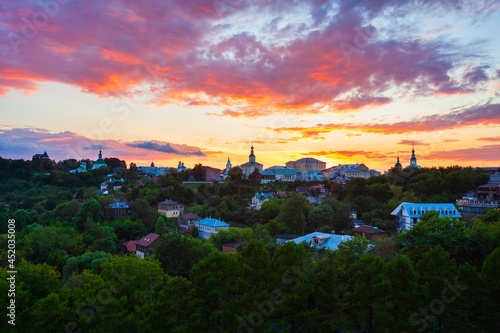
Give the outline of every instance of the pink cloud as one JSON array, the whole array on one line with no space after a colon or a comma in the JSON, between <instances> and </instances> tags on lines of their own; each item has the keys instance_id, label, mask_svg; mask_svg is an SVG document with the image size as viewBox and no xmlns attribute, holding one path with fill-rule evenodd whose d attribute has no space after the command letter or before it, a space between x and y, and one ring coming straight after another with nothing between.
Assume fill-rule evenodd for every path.
<instances>
[{"instance_id":1,"label":"pink cloud","mask_svg":"<svg viewBox=\"0 0 500 333\"><path fill-rule=\"evenodd\" d=\"M463 162L466 161L485 161L498 163L499 160L498 157L500 154L500 144L495 144L493 145L488 145L475 148L458 149L456 150L431 152L431 153L424 157L424 159L441 160L451 160Z\"/></svg>"},{"instance_id":2,"label":"pink cloud","mask_svg":"<svg viewBox=\"0 0 500 333\"><path fill-rule=\"evenodd\" d=\"M128 161L141 160L163 160L193 157L202 161L208 156L223 153L218 151L206 151L198 147L182 144L159 141L142 141L126 142L115 140L94 140L70 131L56 133L52 133L46 130L29 128L7 128L0 131L0 149L3 158L18 158L31 159L32 155L46 150L52 159L58 160L72 158L78 159L96 156L99 149L102 148L104 155L108 157L112 156L122 158Z\"/></svg>"},{"instance_id":3,"label":"pink cloud","mask_svg":"<svg viewBox=\"0 0 500 333\"><path fill-rule=\"evenodd\" d=\"M228 108L218 115L234 117L262 117L278 112L290 113L347 112L367 107L374 107L389 103L400 94L426 95L431 94L458 94L472 91L488 81L491 70L486 66L476 66L459 78L451 74L467 56L454 44L440 40L408 39L385 39L371 36L376 33L369 20L384 15L384 9L401 6L400 1L369 1L363 2L339 1L339 14L326 23L326 13L332 5L327 1L312 0L303 3L313 19L310 24L290 24L284 28L277 28L280 17L296 8L295 1L227 1L181 0L165 2L114 0L106 2L71 2L60 6L58 12L30 38L23 37L23 28L27 19L32 21L35 14L44 12L35 1L11 2L2 5L0 17L5 33L0 36L0 44L6 46L0 50L0 95L17 88L32 93L40 81L53 81L80 87L83 91L101 96L133 95L136 85L145 84L152 86L158 104L181 103L193 106L208 105L224 105ZM231 16L242 13L250 15L257 13L270 19L264 28L266 34L239 31ZM479 12L463 1L453 5L448 1L439 1L440 8ZM428 0L404 5L406 9L425 11L432 7ZM494 11L496 7L483 4L482 12ZM274 40L265 39L267 34L278 37ZM15 77L3 76L9 70ZM358 35L363 30L364 38Z\"/></svg>"}]
</instances>

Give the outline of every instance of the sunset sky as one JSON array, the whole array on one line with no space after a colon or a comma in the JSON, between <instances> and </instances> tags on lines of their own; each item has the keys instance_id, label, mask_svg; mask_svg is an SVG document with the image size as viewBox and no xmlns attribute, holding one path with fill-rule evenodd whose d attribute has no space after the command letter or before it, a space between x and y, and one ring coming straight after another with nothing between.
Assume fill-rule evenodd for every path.
<instances>
[{"instance_id":1,"label":"sunset sky","mask_svg":"<svg viewBox=\"0 0 500 333\"><path fill-rule=\"evenodd\" d=\"M399 153L403 166L408 165L413 143L420 166L500 166L500 3L494 0L420 1L237 0L93 1L58 0L18 1L0 1L0 157L28 159L46 150L52 159L96 158L100 146L105 157L117 157L139 165L176 166L181 159L190 168L196 163L223 168L229 156L234 166L247 162L250 146L254 143L257 160L266 168L304 157L315 157L326 162L328 167L343 163L362 163L381 172L393 166Z\"/></svg>"}]
</instances>

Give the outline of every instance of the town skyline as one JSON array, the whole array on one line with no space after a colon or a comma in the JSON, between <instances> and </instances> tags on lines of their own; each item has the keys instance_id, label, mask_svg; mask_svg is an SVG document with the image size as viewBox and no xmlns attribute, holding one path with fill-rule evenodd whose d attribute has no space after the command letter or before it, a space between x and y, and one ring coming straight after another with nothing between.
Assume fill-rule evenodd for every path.
<instances>
[{"instance_id":1,"label":"town skyline","mask_svg":"<svg viewBox=\"0 0 500 333\"><path fill-rule=\"evenodd\" d=\"M157 160L151 159L149 161L140 157L135 160L125 160L127 164L127 168L132 163L138 166L147 167L153 163L155 167L177 169L178 164L174 165L176 163L186 164L185 160L186 155L179 155L179 160L175 161L171 158L169 164L159 164ZM418 153L415 149L414 143L411 147L412 149L408 155L407 162L405 160L405 156L398 152L396 158L392 164L389 162L384 164L389 166L388 168L381 171L388 171L395 166L396 163L401 163L403 169L411 166L411 159L414 153L418 156ZM347 162L344 160L336 164L330 164L326 162L326 169L341 165L364 164L370 163L370 159L365 159L360 161L356 160L356 161L351 160ZM94 161L92 154L90 154L81 158L77 158L64 154L65 157L61 159L54 159L49 153L49 158L55 162L62 161L65 159L76 159L77 161L84 160ZM215 160L212 165L204 164L200 161L195 160L191 163L193 167L198 164L215 167L220 167L221 170L224 170L227 163L220 160ZM277 164L271 165L264 165L264 169L275 166L282 166L294 160L289 160L287 161L278 161ZM490 166L484 165L467 165L453 164L463 167L496 167L493 161ZM432 165L430 166L420 165L422 161L418 159L418 167L448 167L454 165ZM310 155L298 158L298 160L302 159L311 158L317 159L323 162L322 156ZM237 160L235 164L231 162L234 167L239 167L249 161L243 161ZM124 160L118 156L108 156L103 154L103 158L117 158L121 160ZM30 160L29 156L22 156L17 158L19 159ZM99 146L99 155L101 154L102 146ZM13 158L8 156L0 156L4 158ZM231 160L231 156L225 156L230 160ZM44 153L47 153L47 149L44 149ZM33 154L37 156L42 154ZM191 169L188 164L187 168ZM500 160L497 164L500 165ZM253 148L253 142L251 147Z\"/></svg>"},{"instance_id":2,"label":"town skyline","mask_svg":"<svg viewBox=\"0 0 500 333\"><path fill-rule=\"evenodd\" d=\"M238 164L246 161L250 145L254 143L258 160L267 167L309 156L323 160L330 166L353 163L365 163L382 172L393 166L399 153L402 165L409 164L413 143L422 167L458 165L484 167L500 165L500 41L494 34L500 21L498 2L438 1L433 3L417 1L400 4L381 2L375 4L338 1L287 3L208 1L194 1L165 4L146 3L134 5L124 1L102 4L49 1L53 7L35 2L6 3L0 15L1 41L4 47L0 49L0 156L22 159L46 149L54 159L94 157L96 147L102 147L106 155L145 166L153 160L158 166L173 166L180 160L188 164L223 165L228 156Z\"/></svg>"}]
</instances>

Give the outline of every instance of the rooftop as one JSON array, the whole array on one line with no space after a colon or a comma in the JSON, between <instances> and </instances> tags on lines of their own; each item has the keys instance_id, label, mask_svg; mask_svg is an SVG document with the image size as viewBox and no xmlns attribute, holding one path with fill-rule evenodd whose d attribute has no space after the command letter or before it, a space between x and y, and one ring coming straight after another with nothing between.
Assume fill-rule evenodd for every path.
<instances>
[{"instance_id":1,"label":"rooftop","mask_svg":"<svg viewBox=\"0 0 500 333\"><path fill-rule=\"evenodd\" d=\"M360 163L357 163L359 164L340 164L336 166L331 167L325 170L347 169L356 169L362 165L364 164Z\"/></svg>"},{"instance_id":2,"label":"rooftop","mask_svg":"<svg viewBox=\"0 0 500 333\"><path fill-rule=\"evenodd\" d=\"M160 238L160 235L152 233L150 233L141 239L136 242L136 245L139 246L147 247L153 243Z\"/></svg>"},{"instance_id":3,"label":"rooftop","mask_svg":"<svg viewBox=\"0 0 500 333\"><path fill-rule=\"evenodd\" d=\"M190 212L185 214L182 216L183 219L188 220L202 220L202 217L201 217L194 213Z\"/></svg>"},{"instance_id":4,"label":"rooftop","mask_svg":"<svg viewBox=\"0 0 500 333\"><path fill-rule=\"evenodd\" d=\"M206 218L197 222L197 224L206 226L217 227L229 227L230 225L217 219L210 218Z\"/></svg>"},{"instance_id":5,"label":"rooftop","mask_svg":"<svg viewBox=\"0 0 500 333\"><path fill-rule=\"evenodd\" d=\"M43 154L35 154L34 157L44 158L48 158L49 157L47 153L46 154L46 150Z\"/></svg>"},{"instance_id":6,"label":"rooftop","mask_svg":"<svg viewBox=\"0 0 500 333\"><path fill-rule=\"evenodd\" d=\"M478 186L478 188L496 188L500 187L500 183L489 183L487 184Z\"/></svg>"},{"instance_id":7,"label":"rooftop","mask_svg":"<svg viewBox=\"0 0 500 333\"><path fill-rule=\"evenodd\" d=\"M352 232L370 234L377 234L384 233L384 231L379 229L378 228L366 225L361 225L353 229L351 229Z\"/></svg>"},{"instance_id":8,"label":"rooftop","mask_svg":"<svg viewBox=\"0 0 500 333\"><path fill-rule=\"evenodd\" d=\"M314 158L303 158L295 161L291 161L287 163L318 163L325 164L327 163Z\"/></svg>"},{"instance_id":9,"label":"rooftop","mask_svg":"<svg viewBox=\"0 0 500 333\"><path fill-rule=\"evenodd\" d=\"M285 239L290 240L300 237L296 235L280 234L276 234L276 239Z\"/></svg>"},{"instance_id":10,"label":"rooftop","mask_svg":"<svg viewBox=\"0 0 500 333\"><path fill-rule=\"evenodd\" d=\"M267 193L255 193L257 194L253 195L259 199L263 198L266 199L271 199L275 197L271 194Z\"/></svg>"},{"instance_id":11,"label":"rooftop","mask_svg":"<svg viewBox=\"0 0 500 333\"><path fill-rule=\"evenodd\" d=\"M129 208L129 205L127 203L123 202L115 202L111 204L107 207L110 208L116 209L121 208Z\"/></svg>"},{"instance_id":12,"label":"rooftop","mask_svg":"<svg viewBox=\"0 0 500 333\"><path fill-rule=\"evenodd\" d=\"M179 203L174 201L166 200L164 201L159 203L159 204L168 205L178 205Z\"/></svg>"},{"instance_id":13,"label":"rooftop","mask_svg":"<svg viewBox=\"0 0 500 333\"><path fill-rule=\"evenodd\" d=\"M255 162L247 162L241 165L242 166L248 166L257 165L262 166L262 164Z\"/></svg>"},{"instance_id":14,"label":"rooftop","mask_svg":"<svg viewBox=\"0 0 500 333\"><path fill-rule=\"evenodd\" d=\"M332 250L336 250L339 244L343 241L352 238L352 236L342 235L330 234L318 232L315 232L310 234L300 237L290 240L298 244L305 242L311 242L315 247L320 248L324 248ZM313 244L313 238L327 239L320 244Z\"/></svg>"},{"instance_id":15,"label":"rooftop","mask_svg":"<svg viewBox=\"0 0 500 333\"><path fill-rule=\"evenodd\" d=\"M291 170L296 171L298 170L289 167L283 166L273 166L266 169L267 170Z\"/></svg>"},{"instance_id":16,"label":"rooftop","mask_svg":"<svg viewBox=\"0 0 500 333\"><path fill-rule=\"evenodd\" d=\"M453 203L412 203L402 202L390 215L397 215L401 209L405 209L408 214L411 218L420 218L424 214L429 211L434 211L439 212L439 216L447 216L456 218L460 218L462 217Z\"/></svg>"},{"instance_id":17,"label":"rooftop","mask_svg":"<svg viewBox=\"0 0 500 333\"><path fill-rule=\"evenodd\" d=\"M121 245L125 246L128 252L135 252L136 250L136 245L137 241L133 240L131 241L125 242L121 244Z\"/></svg>"}]
</instances>

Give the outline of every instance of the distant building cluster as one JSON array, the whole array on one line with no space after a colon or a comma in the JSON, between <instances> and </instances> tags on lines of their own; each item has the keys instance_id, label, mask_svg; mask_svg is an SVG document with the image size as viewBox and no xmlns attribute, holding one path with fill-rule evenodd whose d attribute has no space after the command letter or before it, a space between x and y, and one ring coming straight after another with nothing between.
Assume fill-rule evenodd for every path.
<instances>
[{"instance_id":1,"label":"distant building cluster","mask_svg":"<svg viewBox=\"0 0 500 333\"><path fill-rule=\"evenodd\" d=\"M284 166L274 166L264 169L263 165L256 160L255 149L253 144L250 149L249 161L243 164L238 166L242 171L243 177L250 177L253 173L262 184L276 181L281 182L291 182L299 180L306 181L319 181L327 179L334 180L339 179L341 183L352 178L369 178L375 176L379 176L380 172L369 168L364 164L342 164L326 169L326 163L315 158L308 157L293 161L286 162ZM218 181L225 180L229 175L229 171L232 166L228 158L226 169L222 171Z\"/></svg>"},{"instance_id":2,"label":"distant building cluster","mask_svg":"<svg viewBox=\"0 0 500 333\"><path fill-rule=\"evenodd\" d=\"M368 168L364 163L356 164L342 164L326 169L326 163L315 158L308 157L293 161L286 162L284 166L272 166L264 169L264 165L258 162L255 153L255 148L252 144L250 151L248 162L234 166L241 170L241 174L243 178L248 178L254 175L261 183L278 182L293 182L298 180L307 181L319 181L328 179L338 183L343 184L348 180L354 178L369 178L375 176L379 176L380 172ZM188 182L203 181L203 182L224 181L230 177L230 171L233 167L230 158L228 158L225 168L220 169L209 166L202 166L202 179L195 179L194 176L189 177ZM148 166L139 166L137 171L153 176L161 176L173 171L182 172L186 172L191 175L193 170L186 167L181 160L176 168L162 167L156 167L153 162Z\"/></svg>"},{"instance_id":3,"label":"distant building cluster","mask_svg":"<svg viewBox=\"0 0 500 333\"><path fill-rule=\"evenodd\" d=\"M412 152L412 154L410 159L410 163L405 169L412 167L415 168L421 168L417 163L417 159L415 155L415 150L413 145ZM394 164L394 169L398 170L402 170L403 168L401 163L400 162L399 154L398 153L397 161L395 165Z\"/></svg>"},{"instance_id":4,"label":"distant building cluster","mask_svg":"<svg viewBox=\"0 0 500 333\"><path fill-rule=\"evenodd\" d=\"M241 169L242 178L248 178L253 175L263 183L276 182L291 182L299 180L304 181L315 181L330 180L338 184L344 185L347 180L354 178L360 178L367 179L374 176L379 176L381 173L368 167L363 163L351 164L340 164L326 169L326 162L310 157L302 158L298 160L286 162L284 166L277 165L266 168L262 164L258 162L255 153L255 149L252 144L250 151L248 162L235 166ZM139 176L145 176L158 177L173 172L187 172L190 176L188 182L201 181L205 182L224 181L230 177L230 171L233 167L230 158L228 158L225 168L221 169L202 165L202 179L197 179L192 175L193 170L186 167L182 161L179 162L177 167L159 167L155 166L153 160L149 166L139 166L137 169ZM98 158L94 161L82 160L78 167L70 171L72 173L79 173L97 169L107 167L107 163L103 160L102 149L99 149ZM405 169L410 167L419 168L415 154L415 149L413 147L409 165ZM48 161L50 159L46 151L42 154L37 154L33 156L33 161ZM393 169L402 170L403 168L398 155L396 164Z\"/></svg>"},{"instance_id":5,"label":"distant building cluster","mask_svg":"<svg viewBox=\"0 0 500 333\"><path fill-rule=\"evenodd\" d=\"M493 209L500 210L500 170L494 173L490 173L490 182L484 185L478 186L476 190L463 196L463 197L456 202L459 211L465 214L485 214L488 210Z\"/></svg>"},{"instance_id":6,"label":"distant building cluster","mask_svg":"<svg viewBox=\"0 0 500 333\"><path fill-rule=\"evenodd\" d=\"M95 161L90 161L91 165L90 170L93 170L101 168L107 167L107 163L104 160L102 156L102 149L100 148L98 156L98 159ZM79 173L88 171L87 166L87 161L83 160L82 160L79 167L75 169L70 171L72 173Z\"/></svg>"}]
</instances>

